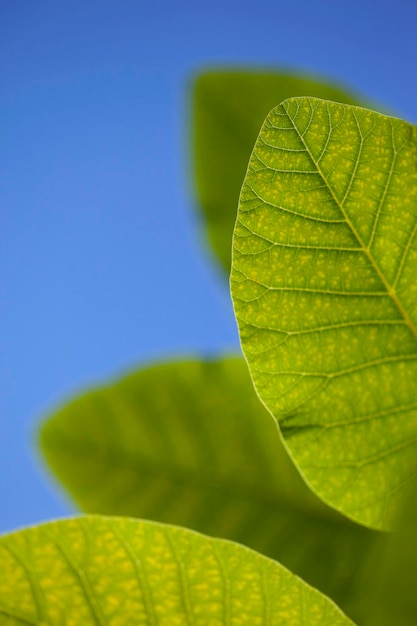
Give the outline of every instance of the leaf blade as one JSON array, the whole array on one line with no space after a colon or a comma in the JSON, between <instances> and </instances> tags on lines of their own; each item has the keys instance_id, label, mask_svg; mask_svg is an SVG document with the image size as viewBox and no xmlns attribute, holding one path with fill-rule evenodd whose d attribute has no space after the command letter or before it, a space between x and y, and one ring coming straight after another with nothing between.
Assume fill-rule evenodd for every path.
<instances>
[{"instance_id":1,"label":"leaf blade","mask_svg":"<svg viewBox=\"0 0 417 626\"><path fill-rule=\"evenodd\" d=\"M415 309L416 289L410 278L415 271L417 259L411 244L416 232L417 182L415 128L404 122L362 109L300 97L283 103L267 119L254 150L242 194L234 242L235 261L232 276L232 292L244 350L258 393L280 424L286 443L308 483L326 502L361 523L380 528L389 527L391 513L385 509L396 507L397 493L409 473L417 417L414 402L416 363ZM403 430L399 433L394 420L400 417ZM267 352L256 354L258 342ZM394 442L390 449L387 438Z\"/></svg>"},{"instance_id":2,"label":"leaf blade","mask_svg":"<svg viewBox=\"0 0 417 626\"><path fill-rule=\"evenodd\" d=\"M50 523L0 537L0 599L10 625L21 623L18 614L26 607L28 623L53 625L76 623L94 626L133 624L155 626L192 624L218 626L225 624L261 624L268 614L271 626L284 622L290 626L304 623L312 626L328 624L346 626L352 623L333 603L278 564L246 548L230 542L211 539L184 529L124 518L87 517ZM36 606L31 587L35 587L43 602ZM225 612L227 588L229 588L229 620ZM309 611L303 622L303 601ZM19 553L19 560L9 558L11 553Z\"/></svg>"}]
</instances>

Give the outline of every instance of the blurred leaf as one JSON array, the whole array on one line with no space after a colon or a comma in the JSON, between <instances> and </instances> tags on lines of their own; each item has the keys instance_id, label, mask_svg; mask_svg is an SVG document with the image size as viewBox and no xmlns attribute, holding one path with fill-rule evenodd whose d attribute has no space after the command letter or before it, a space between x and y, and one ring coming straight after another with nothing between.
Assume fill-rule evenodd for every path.
<instances>
[{"instance_id":1,"label":"blurred leaf","mask_svg":"<svg viewBox=\"0 0 417 626\"><path fill-rule=\"evenodd\" d=\"M89 517L46 524L0 538L0 622L5 626L20 624L58 626L64 625L103 626L151 625L168 626L182 625L220 626L224 624L285 626L348 626L352 624L333 603L278 564L248 549L233 543L209 538L183 529L127 519Z\"/></svg>"},{"instance_id":2,"label":"blurred leaf","mask_svg":"<svg viewBox=\"0 0 417 626\"><path fill-rule=\"evenodd\" d=\"M350 588L360 562L373 538L371 533L350 523L320 502L304 484L281 444L276 426L257 398L244 361L236 357L216 361L167 363L139 371L117 381L112 385L91 391L69 403L43 425L41 436L43 451L50 465L83 510L93 513L126 515L182 525L210 534L242 542L275 558L347 607L350 600Z\"/></svg>"},{"instance_id":3,"label":"blurred leaf","mask_svg":"<svg viewBox=\"0 0 417 626\"><path fill-rule=\"evenodd\" d=\"M294 96L312 96L357 105L360 101L349 92L325 81L312 79L301 74L258 71L206 71L196 77L193 92L193 105L194 109L193 132L194 167L196 180L196 192L206 220L210 243L225 269L229 274L233 229L236 218L240 190L252 149L262 123L270 110L284 100Z\"/></svg>"},{"instance_id":4,"label":"blurred leaf","mask_svg":"<svg viewBox=\"0 0 417 626\"><path fill-rule=\"evenodd\" d=\"M366 609L363 623L372 626L414 626L417 622L417 494L415 478L406 493L403 509L396 524L395 532L382 535L374 545L374 550L369 554L368 567L363 567L360 602L360 610Z\"/></svg>"},{"instance_id":5,"label":"blurred leaf","mask_svg":"<svg viewBox=\"0 0 417 626\"><path fill-rule=\"evenodd\" d=\"M256 143L242 192L234 240L234 265L232 275L232 291L242 344L258 394L278 421L287 446L310 486L328 503L359 522L376 527L388 527L414 465L417 448L417 250L415 242L417 227L417 129L405 122L363 109L307 98L288 99L269 114Z\"/></svg>"}]
</instances>

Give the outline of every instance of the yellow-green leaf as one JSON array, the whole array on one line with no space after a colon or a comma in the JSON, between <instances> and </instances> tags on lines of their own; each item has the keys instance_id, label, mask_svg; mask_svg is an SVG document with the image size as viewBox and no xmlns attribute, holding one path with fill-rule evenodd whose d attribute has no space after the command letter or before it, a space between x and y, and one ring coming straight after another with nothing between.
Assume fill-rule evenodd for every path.
<instances>
[{"instance_id":1,"label":"yellow-green leaf","mask_svg":"<svg viewBox=\"0 0 417 626\"><path fill-rule=\"evenodd\" d=\"M309 98L294 98L275 108L267 118L254 148L242 191L234 241L232 289L242 344L258 394L279 423L286 445L308 483L326 502L357 521L373 527L388 527L403 487L410 478L417 450L417 129L403 121L360 108Z\"/></svg>"},{"instance_id":2,"label":"yellow-green leaf","mask_svg":"<svg viewBox=\"0 0 417 626\"><path fill-rule=\"evenodd\" d=\"M276 559L333 598L348 612L357 571L372 542L371 532L350 523L327 507L306 487L284 449L275 424L259 401L243 359L227 358L218 360L164 363L135 372L107 386L90 391L66 405L44 423L41 433L42 448L50 466L83 510L87 512L137 517L186 526L205 533L241 542Z\"/></svg>"},{"instance_id":3,"label":"yellow-green leaf","mask_svg":"<svg viewBox=\"0 0 417 626\"><path fill-rule=\"evenodd\" d=\"M24 624L36 626L242 626L348 626L353 624L331 601L306 584L277 563L237 544L208 538L184 529L128 519L89 517L46 524L0 538L0 623L5 626Z\"/></svg>"},{"instance_id":4,"label":"yellow-green leaf","mask_svg":"<svg viewBox=\"0 0 417 626\"><path fill-rule=\"evenodd\" d=\"M197 76L193 88L193 153L196 184L196 194L203 211L212 248L229 274L233 227L235 222L240 190L252 149L262 123L267 114L278 103L292 96L313 96L350 104L364 104L348 91L321 79L317 80L303 74L288 72L257 71L253 70L221 70L207 71Z\"/></svg>"}]
</instances>

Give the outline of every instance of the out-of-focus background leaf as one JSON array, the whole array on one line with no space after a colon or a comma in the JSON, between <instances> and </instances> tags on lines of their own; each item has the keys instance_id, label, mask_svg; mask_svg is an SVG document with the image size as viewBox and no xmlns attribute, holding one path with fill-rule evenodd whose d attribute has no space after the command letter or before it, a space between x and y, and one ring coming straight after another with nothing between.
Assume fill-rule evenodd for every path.
<instances>
[{"instance_id":1,"label":"out-of-focus background leaf","mask_svg":"<svg viewBox=\"0 0 417 626\"><path fill-rule=\"evenodd\" d=\"M131 374L106 387L91 390L63 407L44 423L41 433L42 448L49 465L81 508L90 513L132 516L181 525L215 536L239 541L279 561L308 582L333 598L348 612L356 586L356 576L375 539L371 532L353 524L324 505L307 487L292 464L281 442L273 419L259 402L243 359L226 358L220 360L177 362L161 364Z\"/></svg>"},{"instance_id":2,"label":"out-of-focus background leaf","mask_svg":"<svg viewBox=\"0 0 417 626\"><path fill-rule=\"evenodd\" d=\"M373 626L414 626L416 622L417 610L417 584L416 580L417 564L417 485L415 475L405 489L401 509L396 519L395 532L380 535L362 562L362 570L357 580L358 586L358 592L356 596L357 606L352 607L354 611L359 610L363 624Z\"/></svg>"},{"instance_id":3,"label":"out-of-focus background leaf","mask_svg":"<svg viewBox=\"0 0 417 626\"><path fill-rule=\"evenodd\" d=\"M342 88L323 79L311 79L302 74L242 70L236 71L210 71L197 75L193 87L193 158L196 194L203 212L209 240L215 253L228 274L230 270L233 229L236 219L239 196L251 153L263 122L270 110L289 97L300 96L309 96L351 104L364 104L365 100L358 97L347 88Z\"/></svg>"}]
</instances>

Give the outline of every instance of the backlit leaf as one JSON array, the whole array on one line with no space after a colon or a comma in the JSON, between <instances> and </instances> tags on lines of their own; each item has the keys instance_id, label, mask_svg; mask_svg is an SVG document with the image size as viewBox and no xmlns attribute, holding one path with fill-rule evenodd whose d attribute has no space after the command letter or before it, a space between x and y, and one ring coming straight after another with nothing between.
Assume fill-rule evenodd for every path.
<instances>
[{"instance_id":1,"label":"backlit leaf","mask_svg":"<svg viewBox=\"0 0 417 626\"><path fill-rule=\"evenodd\" d=\"M232 289L243 349L259 396L278 421L289 451L309 484L325 501L357 521L376 527L388 527L403 487L410 478L417 450L417 129L403 121L363 109L309 98L292 98L270 112L257 141L242 191L234 241Z\"/></svg>"},{"instance_id":2,"label":"backlit leaf","mask_svg":"<svg viewBox=\"0 0 417 626\"><path fill-rule=\"evenodd\" d=\"M272 626L348 626L353 624L332 602L275 562L237 544L208 538L184 529L128 519L88 517L46 524L0 538L0 623L5 626L27 625L40 626L192 626L262 626L268 624Z\"/></svg>"}]
</instances>

